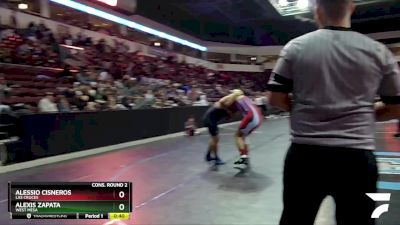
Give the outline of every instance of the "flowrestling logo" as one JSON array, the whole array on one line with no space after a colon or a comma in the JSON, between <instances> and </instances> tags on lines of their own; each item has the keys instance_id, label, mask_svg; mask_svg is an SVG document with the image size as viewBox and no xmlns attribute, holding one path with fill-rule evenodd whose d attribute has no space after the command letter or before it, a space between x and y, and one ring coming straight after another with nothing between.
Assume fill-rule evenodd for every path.
<instances>
[{"instance_id":1,"label":"flowrestling logo","mask_svg":"<svg viewBox=\"0 0 400 225\"><path fill-rule=\"evenodd\" d=\"M376 202L388 202L388 204L384 204L377 207L373 212L371 216L371 218L377 219L378 218L384 213L389 211L389 203L391 195L390 193L367 193L366 195Z\"/></svg>"}]
</instances>

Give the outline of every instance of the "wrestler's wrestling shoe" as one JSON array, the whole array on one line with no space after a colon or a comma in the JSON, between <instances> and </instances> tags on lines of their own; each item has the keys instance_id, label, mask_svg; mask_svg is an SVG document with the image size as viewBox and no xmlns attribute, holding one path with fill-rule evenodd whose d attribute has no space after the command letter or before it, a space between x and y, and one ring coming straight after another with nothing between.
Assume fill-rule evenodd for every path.
<instances>
[{"instance_id":1,"label":"wrestler's wrestling shoe","mask_svg":"<svg viewBox=\"0 0 400 225\"><path fill-rule=\"evenodd\" d=\"M234 162L235 168L240 169L245 169L249 168L250 163L249 162L249 157L246 155L241 156L235 163Z\"/></svg>"},{"instance_id":2,"label":"wrestler's wrestling shoe","mask_svg":"<svg viewBox=\"0 0 400 225\"><path fill-rule=\"evenodd\" d=\"M224 162L217 156L218 157L214 158L216 167L217 166L219 165L223 165L226 163Z\"/></svg>"},{"instance_id":3,"label":"wrestler's wrestling shoe","mask_svg":"<svg viewBox=\"0 0 400 225\"><path fill-rule=\"evenodd\" d=\"M211 157L211 153L212 152L208 151L205 158L206 161L209 162L213 160L215 159Z\"/></svg>"},{"instance_id":4,"label":"wrestler's wrestling shoe","mask_svg":"<svg viewBox=\"0 0 400 225\"><path fill-rule=\"evenodd\" d=\"M223 165L226 163L224 162L217 156L214 158L211 156L211 152L209 150L206 155L205 160L208 162L215 161L215 163L213 164L218 165Z\"/></svg>"}]
</instances>

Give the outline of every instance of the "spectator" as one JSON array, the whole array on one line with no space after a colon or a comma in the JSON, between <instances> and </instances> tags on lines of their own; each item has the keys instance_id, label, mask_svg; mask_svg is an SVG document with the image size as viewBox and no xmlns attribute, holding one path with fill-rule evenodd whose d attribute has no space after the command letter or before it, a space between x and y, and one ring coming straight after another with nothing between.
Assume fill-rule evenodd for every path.
<instances>
[{"instance_id":1,"label":"spectator","mask_svg":"<svg viewBox=\"0 0 400 225\"><path fill-rule=\"evenodd\" d=\"M180 89L178 91L178 99L176 99L179 103L180 106L184 106L191 105L191 103L187 95L185 95L184 91Z\"/></svg>"},{"instance_id":2,"label":"spectator","mask_svg":"<svg viewBox=\"0 0 400 225\"><path fill-rule=\"evenodd\" d=\"M76 42L77 45L82 46L86 46L86 42L88 37L84 34L84 30L83 29L78 33L77 37Z\"/></svg>"},{"instance_id":3,"label":"spectator","mask_svg":"<svg viewBox=\"0 0 400 225\"><path fill-rule=\"evenodd\" d=\"M64 112L71 112L71 109L68 101L66 97L62 95L58 96L58 103L57 105L58 111L63 113Z\"/></svg>"},{"instance_id":4,"label":"spectator","mask_svg":"<svg viewBox=\"0 0 400 225\"><path fill-rule=\"evenodd\" d=\"M141 103L139 104L138 105L139 108L150 108L154 105L155 101L155 98L153 94L152 90L147 90L146 94L144 96L144 98L143 98Z\"/></svg>"},{"instance_id":5,"label":"spectator","mask_svg":"<svg viewBox=\"0 0 400 225\"><path fill-rule=\"evenodd\" d=\"M140 94L140 90L138 88L136 84L136 79L132 78L131 78L128 76L124 76L121 84L119 90L119 94L122 96L135 96Z\"/></svg>"},{"instance_id":6,"label":"spectator","mask_svg":"<svg viewBox=\"0 0 400 225\"><path fill-rule=\"evenodd\" d=\"M49 92L47 92L45 97L40 100L38 105L40 113L41 112L57 112L58 110L56 104L54 102L54 94Z\"/></svg>"},{"instance_id":7,"label":"spectator","mask_svg":"<svg viewBox=\"0 0 400 225\"><path fill-rule=\"evenodd\" d=\"M100 97L97 95L97 91L94 89L89 89L88 88L87 93L89 97L89 101L94 101L98 99Z\"/></svg>"},{"instance_id":8,"label":"spectator","mask_svg":"<svg viewBox=\"0 0 400 225\"><path fill-rule=\"evenodd\" d=\"M107 104L107 109L110 110L126 110L127 108L121 104L117 104L117 99L113 96L108 96L107 99L108 99Z\"/></svg>"},{"instance_id":9,"label":"spectator","mask_svg":"<svg viewBox=\"0 0 400 225\"><path fill-rule=\"evenodd\" d=\"M192 115L185 123L185 130L187 135L189 136L193 136L197 133L196 132L197 127L195 119Z\"/></svg>"},{"instance_id":10,"label":"spectator","mask_svg":"<svg viewBox=\"0 0 400 225\"><path fill-rule=\"evenodd\" d=\"M94 101L96 102L97 109L101 111L106 110L107 110L107 102L103 100L98 100Z\"/></svg>"},{"instance_id":11,"label":"spectator","mask_svg":"<svg viewBox=\"0 0 400 225\"><path fill-rule=\"evenodd\" d=\"M2 99L6 97L10 92L11 90L12 89L7 86L7 83L4 77L0 75L0 99Z\"/></svg>"},{"instance_id":12,"label":"spectator","mask_svg":"<svg viewBox=\"0 0 400 225\"><path fill-rule=\"evenodd\" d=\"M1 30L0 35L0 40L5 40L5 39L15 35L15 30L13 29L3 29L5 30Z\"/></svg>"},{"instance_id":13,"label":"spectator","mask_svg":"<svg viewBox=\"0 0 400 225\"><path fill-rule=\"evenodd\" d=\"M12 106L12 110L14 114L18 117L24 115L31 114L34 112L31 109L31 107L27 105L20 103L18 104L16 104Z\"/></svg>"},{"instance_id":14,"label":"spectator","mask_svg":"<svg viewBox=\"0 0 400 225\"><path fill-rule=\"evenodd\" d=\"M84 94L80 91L77 91L77 93L74 99L73 98L73 103L78 109L79 110L81 111L86 109L89 99L89 97L85 95L82 95Z\"/></svg>"},{"instance_id":15,"label":"spectator","mask_svg":"<svg viewBox=\"0 0 400 225\"><path fill-rule=\"evenodd\" d=\"M87 73L87 70L86 72L85 67L80 67L78 74L76 75L77 79L80 83L85 85L89 85L92 81Z\"/></svg>"},{"instance_id":16,"label":"spectator","mask_svg":"<svg viewBox=\"0 0 400 225\"><path fill-rule=\"evenodd\" d=\"M133 97L129 96L127 97L123 97L121 101L121 103L125 108L130 109L131 109L135 106L134 102Z\"/></svg>"},{"instance_id":17,"label":"spectator","mask_svg":"<svg viewBox=\"0 0 400 225\"><path fill-rule=\"evenodd\" d=\"M105 40L103 39L101 39L96 46L97 51L102 54L105 53L106 43L105 45Z\"/></svg>"},{"instance_id":18,"label":"spectator","mask_svg":"<svg viewBox=\"0 0 400 225\"><path fill-rule=\"evenodd\" d=\"M8 114L12 112L10 111L12 111L10 106L6 105L1 103L1 97L0 99L0 114Z\"/></svg>"},{"instance_id":19,"label":"spectator","mask_svg":"<svg viewBox=\"0 0 400 225\"><path fill-rule=\"evenodd\" d=\"M209 104L207 100L207 99L206 95L201 95L199 98L199 100L193 103L195 104L192 105L197 106L208 106Z\"/></svg>"},{"instance_id":20,"label":"spectator","mask_svg":"<svg viewBox=\"0 0 400 225\"><path fill-rule=\"evenodd\" d=\"M76 78L79 83L68 98L71 102L71 109L77 108L84 109L88 103L98 100L107 100L106 95L115 95L117 99L124 97L133 97L132 99L124 98L125 104L132 104L136 107L169 107L178 105L182 106L196 104L205 105L208 100L197 97L207 94L211 99L220 97L227 91L220 85L228 83L236 87L242 82L249 89L253 89L258 84L264 82L252 82L248 79L242 78L244 74L224 73L208 70L204 68L177 62L174 57L162 58L144 56L139 52L132 53L128 52L128 46L121 42L115 42L115 47L106 44L104 39L95 44L81 32L77 40L68 32L57 35L52 33L42 21L38 26L31 22L25 30L25 34L22 38L16 34L14 29L2 31L4 44L5 48L0 48L0 60L4 62L43 66L50 67L65 68L56 77L67 78L72 76L70 65L85 65L80 68ZM78 51L60 48L58 43L66 43L72 45L85 46L85 51ZM86 91L76 98L73 92L89 84L94 91ZM39 75L37 79L44 79L51 81L49 74ZM81 96L88 95L89 101L82 101ZM61 59L67 59L71 64L62 64ZM155 94L146 92L153 89ZM65 85L63 80L58 85ZM173 82L175 86L168 86ZM121 76L128 73L129 76ZM105 68L100 70L95 68ZM130 102L126 99L136 102ZM95 91L95 95L91 94Z\"/></svg>"},{"instance_id":21,"label":"spectator","mask_svg":"<svg viewBox=\"0 0 400 225\"><path fill-rule=\"evenodd\" d=\"M29 41L27 41L25 42L17 48L17 54L23 56L27 55L27 54L31 53L31 49L32 47L30 46L31 42Z\"/></svg>"},{"instance_id":22,"label":"spectator","mask_svg":"<svg viewBox=\"0 0 400 225\"><path fill-rule=\"evenodd\" d=\"M90 85L93 86L93 85L96 86L97 84L98 83L94 82L98 80L98 76L94 68L91 68L87 71L88 79L92 81Z\"/></svg>"},{"instance_id":23,"label":"spectator","mask_svg":"<svg viewBox=\"0 0 400 225\"><path fill-rule=\"evenodd\" d=\"M36 27L34 22L30 22L27 29L26 30L25 37L30 40L35 41L36 39Z\"/></svg>"},{"instance_id":24,"label":"spectator","mask_svg":"<svg viewBox=\"0 0 400 225\"><path fill-rule=\"evenodd\" d=\"M90 111L95 111L99 110L98 104L95 102L88 102L85 108L85 110Z\"/></svg>"},{"instance_id":25,"label":"spectator","mask_svg":"<svg viewBox=\"0 0 400 225\"><path fill-rule=\"evenodd\" d=\"M70 66L69 64L65 64L64 67L63 71L60 73L58 77L60 78L67 79L71 79L73 76L70 70Z\"/></svg>"},{"instance_id":26,"label":"spectator","mask_svg":"<svg viewBox=\"0 0 400 225\"><path fill-rule=\"evenodd\" d=\"M111 75L110 77L109 70L107 69L103 69L102 72L100 72L98 79L98 80L103 81L107 81L111 80Z\"/></svg>"}]
</instances>

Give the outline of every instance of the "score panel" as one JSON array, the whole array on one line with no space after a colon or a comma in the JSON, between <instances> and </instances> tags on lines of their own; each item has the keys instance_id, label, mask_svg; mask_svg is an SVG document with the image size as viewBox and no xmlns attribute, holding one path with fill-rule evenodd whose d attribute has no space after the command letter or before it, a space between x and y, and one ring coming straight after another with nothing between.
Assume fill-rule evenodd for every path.
<instances>
[{"instance_id":1,"label":"score panel","mask_svg":"<svg viewBox=\"0 0 400 225\"><path fill-rule=\"evenodd\" d=\"M10 182L8 190L9 192L9 200L8 209L13 219L108 219L112 218L123 219L129 218L129 213L132 212L132 182L82 182L66 183L62 182L42 183L20 182Z\"/></svg>"}]
</instances>

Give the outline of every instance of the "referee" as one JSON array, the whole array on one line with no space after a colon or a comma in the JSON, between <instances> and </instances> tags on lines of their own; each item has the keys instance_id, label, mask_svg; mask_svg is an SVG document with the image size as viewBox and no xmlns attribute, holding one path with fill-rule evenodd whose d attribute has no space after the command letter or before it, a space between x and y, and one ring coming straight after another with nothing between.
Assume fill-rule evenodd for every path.
<instances>
[{"instance_id":1,"label":"referee","mask_svg":"<svg viewBox=\"0 0 400 225\"><path fill-rule=\"evenodd\" d=\"M400 77L398 64L389 50L383 45L361 34L351 30L351 16L356 8L352 0L316 0L315 18L321 29L290 41L284 48L268 83L269 90L272 91L271 104L291 112L291 123L292 143L285 158L283 200L284 206L280 225L312 225L322 200L328 195L332 196L336 203L336 219L338 225L371 225L375 223L371 216L376 204L365 193L377 193L376 185L378 177L376 161L373 151L375 147L374 132L374 124L376 120L380 121L400 118ZM381 96L382 102L374 105L375 95ZM293 103L289 98L289 93L293 93Z\"/></svg>"}]
</instances>

